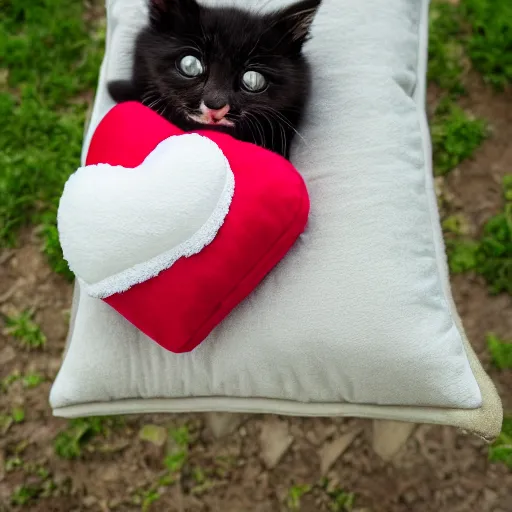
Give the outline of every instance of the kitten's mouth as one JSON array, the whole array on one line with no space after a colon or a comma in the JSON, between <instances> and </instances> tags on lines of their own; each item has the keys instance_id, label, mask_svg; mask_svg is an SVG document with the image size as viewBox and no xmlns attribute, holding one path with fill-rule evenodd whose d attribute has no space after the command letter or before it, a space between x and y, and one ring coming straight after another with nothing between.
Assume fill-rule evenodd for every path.
<instances>
[{"instance_id":1,"label":"kitten's mouth","mask_svg":"<svg viewBox=\"0 0 512 512\"><path fill-rule=\"evenodd\" d=\"M188 113L189 119L201 124L211 126L217 126L232 127L234 126L234 122L230 120L227 116L231 109L230 105L227 104L220 108L214 109L207 106L202 100L197 113Z\"/></svg>"},{"instance_id":2,"label":"kitten's mouth","mask_svg":"<svg viewBox=\"0 0 512 512\"><path fill-rule=\"evenodd\" d=\"M188 114L188 118L193 121L202 124L210 126L221 126L232 127L235 125L234 122L226 118L224 118L217 120L206 115L202 114L201 115L195 114Z\"/></svg>"}]
</instances>

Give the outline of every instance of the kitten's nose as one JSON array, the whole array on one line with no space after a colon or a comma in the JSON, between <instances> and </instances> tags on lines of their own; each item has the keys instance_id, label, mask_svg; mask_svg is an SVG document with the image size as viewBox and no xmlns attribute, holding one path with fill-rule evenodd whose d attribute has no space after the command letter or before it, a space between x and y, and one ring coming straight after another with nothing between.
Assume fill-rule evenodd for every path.
<instances>
[{"instance_id":1,"label":"kitten's nose","mask_svg":"<svg viewBox=\"0 0 512 512\"><path fill-rule=\"evenodd\" d=\"M230 105L225 105L215 108L205 103L205 107L206 106L211 117L217 121L219 121L225 117L230 110Z\"/></svg>"}]
</instances>

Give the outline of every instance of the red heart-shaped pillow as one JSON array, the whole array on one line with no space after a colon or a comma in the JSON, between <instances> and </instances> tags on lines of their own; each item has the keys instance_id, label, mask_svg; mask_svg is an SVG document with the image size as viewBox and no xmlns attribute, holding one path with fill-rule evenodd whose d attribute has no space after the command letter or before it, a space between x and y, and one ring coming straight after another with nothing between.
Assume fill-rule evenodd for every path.
<instances>
[{"instance_id":1,"label":"red heart-shaped pillow","mask_svg":"<svg viewBox=\"0 0 512 512\"><path fill-rule=\"evenodd\" d=\"M284 257L305 227L309 212L309 199L304 181L292 165L282 157L255 145L238 141L225 134L207 130L196 133L214 142L221 149L234 177L234 192L228 212L211 242L191 257L182 257L153 277L138 282L124 291L102 296L103 300L149 337L166 349L176 353L191 351L256 287L270 270ZM86 162L87 166L105 164L122 173L107 178L124 186L121 195L114 190L104 198L105 190L113 184L103 186L100 174L106 167L97 166L93 169L98 180L91 186L80 185L79 195L89 194L93 205L112 202L112 214L94 225L93 233L101 237L123 220L117 217L124 215L119 201L147 204L150 214L142 206L137 213L148 225L165 210L152 207L150 171L145 184L141 185L146 176L136 176L160 144L168 139L175 142L198 136L186 134L148 108L138 103L124 103L113 108L99 124L92 138ZM91 229L87 215L77 209L71 214L76 201L69 200L59 213L59 228L65 257L79 278L77 255L89 251L85 241L77 248L77 241L81 235L80 229L65 216L79 215L83 218L77 225L85 225L84 232ZM93 263L107 265L123 255L130 247L115 248L93 257ZM189 165L204 165L205 156L192 149L186 159ZM173 222L187 224L187 207L182 206ZM144 235L137 220L133 235L134 244ZM128 181L136 177L138 185L125 185L123 175ZM74 243L60 230L73 231ZM165 246L167 236L162 231L159 242ZM169 173L173 166L169 161Z\"/></svg>"}]
</instances>

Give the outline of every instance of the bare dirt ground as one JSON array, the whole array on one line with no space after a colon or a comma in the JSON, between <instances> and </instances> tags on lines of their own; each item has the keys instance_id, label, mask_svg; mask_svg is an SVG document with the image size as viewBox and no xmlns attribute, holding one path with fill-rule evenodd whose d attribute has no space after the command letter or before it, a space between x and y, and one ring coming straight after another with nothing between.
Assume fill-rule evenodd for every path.
<instances>
[{"instance_id":1,"label":"bare dirt ground","mask_svg":"<svg viewBox=\"0 0 512 512\"><path fill-rule=\"evenodd\" d=\"M65 341L72 288L49 270L40 251L40 241L35 233L26 231L18 249L0 252L0 314L32 308L36 310L35 319L49 340L44 349L27 351L6 335L0 334L0 379L17 371L24 373L38 371L48 380L34 389L24 389L21 382L13 383L6 393L0 394L0 407L3 412L22 405L26 413L25 420L0 433L0 511L16 510L9 499L18 486L36 484L41 476L21 468L6 468L6 462L18 456L26 463L45 468L51 476L50 497L41 497L24 505L22 510L45 511L129 511L142 510L133 497L137 490L148 486L162 475L165 448L139 439L139 430L145 424L168 426L188 423L192 437L190 451L177 483L159 489L160 499L146 509L152 511L271 512L294 509L287 498L292 487L301 484L314 485L313 489L302 497L300 511L337 510L331 496L316 484L326 475L331 485L357 494L353 510L371 512L512 512L512 472L502 465L488 463L488 449L482 441L445 427L419 426L406 445L391 462L384 462L371 451L371 424L367 421L334 419L291 419L256 416L245 418L230 436L217 440L204 425L204 415L129 418L109 436L87 446L79 460L63 460L55 454L53 439L67 424L64 420L53 418L48 403L50 385L58 370ZM486 219L499 210L501 203L500 178L512 168L512 98L492 93L475 78L464 106L491 122L494 135L481 146L473 160L466 162L446 178L445 187L449 198L448 213L463 212L470 221L472 231L478 233ZM491 330L505 339L512 339L512 300L506 295L490 297L485 283L471 275L458 275L453 280L454 294L470 339L497 386L507 409L512 409L512 374L491 368L484 335ZM352 433L353 440L324 476L322 469L345 433ZM268 440L282 439L274 454ZM207 479L197 477L197 468L207 475ZM435 102L435 91L431 91L430 101Z\"/></svg>"}]
</instances>

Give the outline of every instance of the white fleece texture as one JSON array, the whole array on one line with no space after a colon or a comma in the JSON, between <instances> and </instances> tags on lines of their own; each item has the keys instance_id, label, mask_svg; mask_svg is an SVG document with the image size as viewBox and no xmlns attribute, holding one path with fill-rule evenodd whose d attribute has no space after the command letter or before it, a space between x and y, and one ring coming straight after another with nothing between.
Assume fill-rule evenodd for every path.
<instances>
[{"instance_id":1,"label":"white fleece texture","mask_svg":"<svg viewBox=\"0 0 512 512\"><path fill-rule=\"evenodd\" d=\"M65 258L89 295L100 299L125 290L157 275L174 264L180 258L196 254L213 241L228 212L234 192L234 177L227 160L218 146L208 138L195 134L186 134L168 138L160 143L138 168L132 169L104 164L86 166L79 169L69 178L60 201L58 215L59 235Z\"/></svg>"},{"instance_id":2,"label":"white fleece texture","mask_svg":"<svg viewBox=\"0 0 512 512\"><path fill-rule=\"evenodd\" d=\"M73 414L108 411L182 410L196 396L195 410L251 410L279 412L279 400L285 412L314 414L314 404L324 407L317 414L349 414L385 417L387 408L370 409L366 404L437 407L414 417L449 423L449 416L436 413L443 408L480 408L482 394L468 361L451 296L432 179L430 147L424 109L427 2L406 0L324 0L313 26L313 36L306 48L314 77L311 101L294 147L292 161L306 179L311 199L311 213L307 230L284 260L244 302L192 353L174 355L157 346L104 303L79 290L68 351L51 392L51 403L57 414L66 414L66 407L76 405ZM84 148L84 155L93 129L112 105L105 88L106 80L127 75L136 27L144 20L143 0L109 0L107 59L103 65L98 97ZM286 2L277 0L226 0L228 4L268 9ZM488 385L493 410L499 417L494 387ZM472 356L472 363L484 382L478 361ZM411 417L410 408L397 417L406 420ZM142 399L158 398L147 407Z\"/></svg>"}]
</instances>

